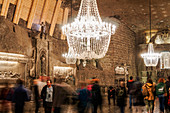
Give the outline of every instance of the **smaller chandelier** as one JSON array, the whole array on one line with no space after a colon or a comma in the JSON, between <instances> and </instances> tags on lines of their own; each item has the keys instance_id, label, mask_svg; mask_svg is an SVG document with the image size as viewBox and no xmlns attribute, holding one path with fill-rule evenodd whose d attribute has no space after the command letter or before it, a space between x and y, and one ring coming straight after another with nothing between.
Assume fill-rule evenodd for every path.
<instances>
[{"instance_id":1,"label":"smaller chandelier","mask_svg":"<svg viewBox=\"0 0 170 113\"><path fill-rule=\"evenodd\" d=\"M69 49L68 53L62 54L62 56L66 58L66 63L69 64L75 64L76 62L76 56L79 56L75 54L74 53L73 48L69 48Z\"/></svg>"},{"instance_id":2,"label":"smaller chandelier","mask_svg":"<svg viewBox=\"0 0 170 113\"><path fill-rule=\"evenodd\" d=\"M159 57L160 59L160 54L158 53L154 53L153 44L151 43L149 43L148 48L148 53L141 54L141 55L144 60L145 65L148 66L156 66L158 63Z\"/></svg>"}]
</instances>

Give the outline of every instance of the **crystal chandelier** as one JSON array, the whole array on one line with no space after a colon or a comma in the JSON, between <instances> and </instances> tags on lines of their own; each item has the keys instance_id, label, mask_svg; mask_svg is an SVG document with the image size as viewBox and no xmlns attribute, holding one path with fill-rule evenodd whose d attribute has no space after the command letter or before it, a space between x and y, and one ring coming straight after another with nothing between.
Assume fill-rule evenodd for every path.
<instances>
[{"instance_id":1,"label":"crystal chandelier","mask_svg":"<svg viewBox=\"0 0 170 113\"><path fill-rule=\"evenodd\" d=\"M82 0L78 14L74 21L70 24L65 25L62 27L62 31L67 37L67 41L69 48L73 48L74 53L78 56L75 57L78 59L91 59L93 58L98 59L104 57L108 49L110 41L111 35L115 33L116 26L109 23L103 22L102 21L98 11L96 0Z\"/></svg>"},{"instance_id":2,"label":"crystal chandelier","mask_svg":"<svg viewBox=\"0 0 170 113\"><path fill-rule=\"evenodd\" d=\"M154 51L153 44L151 43L149 43L148 48L148 53L141 54L141 55L144 60L145 65L148 66L156 66L158 63L159 57L160 59L160 54L158 53L154 53Z\"/></svg>"},{"instance_id":3,"label":"crystal chandelier","mask_svg":"<svg viewBox=\"0 0 170 113\"><path fill-rule=\"evenodd\" d=\"M160 68L163 69L170 69L170 52L161 52L160 64Z\"/></svg>"},{"instance_id":4,"label":"crystal chandelier","mask_svg":"<svg viewBox=\"0 0 170 113\"><path fill-rule=\"evenodd\" d=\"M69 49L68 53L62 54L62 56L66 58L66 63L69 64L75 64L76 62L76 58L74 58L78 55L74 54L73 49L74 48L69 48Z\"/></svg>"},{"instance_id":5,"label":"crystal chandelier","mask_svg":"<svg viewBox=\"0 0 170 113\"><path fill-rule=\"evenodd\" d=\"M153 43L150 42L149 44L148 47L148 53L141 54L141 55L144 60L145 65L148 66L156 66L158 63L159 57L160 59L160 54L158 53L154 53ZM149 0L149 17L150 21L149 19L150 23L150 41L151 41L151 36L152 38L151 31L151 0Z\"/></svg>"}]
</instances>

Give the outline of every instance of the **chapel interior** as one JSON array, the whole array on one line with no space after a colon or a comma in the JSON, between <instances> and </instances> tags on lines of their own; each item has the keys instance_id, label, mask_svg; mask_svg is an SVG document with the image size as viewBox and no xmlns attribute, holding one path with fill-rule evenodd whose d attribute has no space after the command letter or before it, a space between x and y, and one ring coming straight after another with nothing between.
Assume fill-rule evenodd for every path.
<instances>
[{"instance_id":1,"label":"chapel interior","mask_svg":"<svg viewBox=\"0 0 170 113\"><path fill-rule=\"evenodd\" d=\"M25 82L25 86L31 86L31 80L43 76L48 76L53 80L54 77L59 78L64 78L66 82L74 87L78 86L80 81L85 81L94 77L99 79L99 84L104 87L112 85L118 85L120 80L124 80L126 82L130 76L134 77L139 76L141 80L144 84L149 76L152 80L156 82L160 77L167 78L170 74L170 6L170 0L151 0L151 4L149 4L149 0L96 0L100 16L102 20L116 25L115 34L111 35L110 42L106 55L102 58L85 59L77 58L75 64L68 64L63 54L67 53L69 48L66 35L62 33L62 26L69 23L73 22L77 15L80 7L81 0L0 0L0 81L1 87L7 80L14 84L17 78L22 78ZM151 41L154 48L154 52L161 54L157 66L146 66L142 57L141 54L148 52L148 45Z\"/></svg>"}]
</instances>

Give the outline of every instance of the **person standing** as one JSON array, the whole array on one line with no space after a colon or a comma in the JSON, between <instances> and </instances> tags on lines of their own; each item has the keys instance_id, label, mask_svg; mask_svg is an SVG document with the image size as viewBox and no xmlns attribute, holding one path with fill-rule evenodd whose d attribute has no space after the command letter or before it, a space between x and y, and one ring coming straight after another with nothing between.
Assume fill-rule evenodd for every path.
<instances>
[{"instance_id":1,"label":"person standing","mask_svg":"<svg viewBox=\"0 0 170 113\"><path fill-rule=\"evenodd\" d=\"M168 76L168 79L165 84L166 84L167 94L167 96L165 98L165 108L167 112L170 112L170 106L168 106L168 101L170 94L169 96L170 90L170 76Z\"/></svg>"},{"instance_id":2,"label":"person standing","mask_svg":"<svg viewBox=\"0 0 170 113\"><path fill-rule=\"evenodd\" d=\"M137 75L136 80L133 85L132 96L133 94L133 100L134 98L133 103L133 113L143 113L145 104L144 101L143 95L141 91L142 85L142 83L138 80L140 80L138 76Z\"/></svg>"},{"instance_id":3,"label":"person standing","mask_svg":"<svg viewBox=\"0 0 170 113\"><path fill-rule=\"evenodd\" d=\"M78 113L86 113L87 111L87 106L89 99L90 91L86 89L86 83L82 83L84 82L80 83L81 89L78 90L78 97L79 101L78 106Z\"/></svg>"},{"instance_id":4,"label":"person standing","mask_svg":"<svg viewBox=\"0 0 170 113\"><path fill-rule=\"evenodd\" d=\"M133 76L130 76L130 79L127 83L128 92L129 96L129 109L133 108L132 107L132 102L133 98L131 92L132 88L133 90L133 85L134 81L133 80Z\"/></svg>"},{"instance_id":5,"label":"person standing","mask_svg":"<svg viewBox=\"0 0 170 113\"><path fill-rule=\"evenodd\" d=\"M94 85L92 87L92 99L93 109L93 113L97 113L97 109L99 105L100 109L101 110L102 110L102 98L101 94L100 87L98 84L98 81L94 81ZM101 111L101 112L102 112L103 111Z\"/></svg>"},{"instance_id":6,"label":"person standing","mask_svg":"<svg viewBox=\"0 0 170 113\"><path fill-rule=\"evenodd\" d=\"M115 105L115 90L111 85L108 90L108 103L110 106L110 100L112 97L113 101L113 105Z\"/></svg>"},{"instance_id":7,"label":"person standing","mask_svg":"<svg viewBox=\"0 0 170 113\"><path fill-rule=\"evenodd\" d=\"M164 113L164 104L165 98L163 97L167 96L166 84L164 83L164 79L162 78L161 77L158 81L158 83L156 87L156 94L159 99L159 105L161 113Z\"/></svg>"},{"instance_id":8,"label":"person standing","mask_svg":"<svg viewBox=\"0 0 170 113\"><path fill-rule=\"evenodd\" d=\"M63 79L59 78L60 79L54 78L54 86L55 84L54 89L55 90L54 97L53 105L54 109L54 113L61 113L62 109L62 107L61 107L64 103L66 98L67 98L68 95L72 94L71 89L72 88L66 85L62 84L62 80ZM69 87L69 91L68 89Z\"/></svg>"},{"instance_id":9,"label":"person standing","mask_svg":"<svg viewBox=\"0 0 170 113\"><path fill-rule=\"evenodd\" d=\"M118 87L116 91L117 101L117 106L119 106L121 113L124 113L124 109L126 105L126 99L127 95L126 91L125 84L122 80L120 83L120 87Z\"/></svg>"},{"instance_id":10,"label":"person standing","mask_svg":"<svg viewBox=\"0 0 170 113\"><path fill-rule=\"evenodd\" d=\"M34 87L33 85L34 91L34 96L36 108L35 109L35 113L38 113L40 105L40 95L38 89L38 84L37 86L38 83L37 82L39 81L35 80L34 81Z\"/></svg>"},{"instance_id":11,"label":"person standing","mask_svg":"<svg viewBox=\"0 0 170 113\"><path fill-rule=\"evenodd\" d=\"M2 107L0 112L5 113L9 113L11 109L11 103L12 97L14 92L12 88L9 87L9 83L8 82L4 83L7 85L3 88L2 88L0 96L0 100L2 100L2 104L1 102L2 106L0 107Z\"/></svg>"},{"instance_id":12,"label":"person standing","mask_svg":"<svg viewBox=\"0 0 170 113\"><path fill-rule=\"evenodd\" d=\"M29 101L29 99L27 91L24 87L23 85L24 81L23 80L19 78L17 81L18 86L15 90L13 95L12 102L15 103L15 113L23 113L24 111L24 107L25 101Z\"/></svg>"},{"instance_id":13,"label":"person standing","mask_svg":"<svg viewBox=\"0 0 170 113\"><path fill-rule=\"evenodd\" d=\"M54 92L54 86L52 85L52 81L51 80L47 80L47 85L44 86L41 92L41 99L43 99L43 106L45 110L45 113L51 113L53 104Z\"/></svg>"},{"instance_id":14,"label":"person standing","mask_svg":"<svg viewBox=\"0 0 170 113\"><path fill-rule=\"evenodd\" d=\"M142 86L143 89L142 90L143 92L145 87L148 94L144 96L144 100L147 111L147 113L153 113L154 101L154 97L155 99L154 95L155 87L153 85L152 79L150 78L148 78L147 83Z\"/></svg>"}]
</instances>

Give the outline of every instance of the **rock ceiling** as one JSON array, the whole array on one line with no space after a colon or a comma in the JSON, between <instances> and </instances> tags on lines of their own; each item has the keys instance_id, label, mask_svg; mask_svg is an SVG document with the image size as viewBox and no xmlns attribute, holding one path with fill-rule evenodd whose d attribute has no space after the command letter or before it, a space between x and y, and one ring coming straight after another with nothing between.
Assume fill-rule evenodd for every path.
<instances>
[{"instance_id":1,"label":"rock ceiling","mask_svg":"<svg viewBox=\"0 0 170 113\"><path fill-rule=\"evenodd\" d=\"M126 25L132 30L135 32L137 32L143 30L149 29L150 26L149 21L149 0L96 0L98 5L99 12L102 18L108 17L111 18L115 18L119 20ZM161 29L170 28L170 0L151 0L151 21L152 29ZM80 0L72 0L73 16L74 15L75 15L79 8ZM63 4L70 7L71 1L71 0L64 0Z\"/></svg>"}]
</instances>

